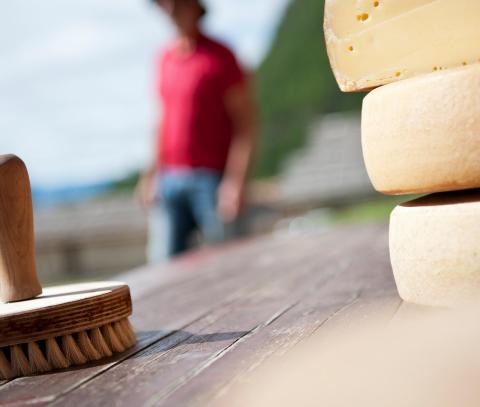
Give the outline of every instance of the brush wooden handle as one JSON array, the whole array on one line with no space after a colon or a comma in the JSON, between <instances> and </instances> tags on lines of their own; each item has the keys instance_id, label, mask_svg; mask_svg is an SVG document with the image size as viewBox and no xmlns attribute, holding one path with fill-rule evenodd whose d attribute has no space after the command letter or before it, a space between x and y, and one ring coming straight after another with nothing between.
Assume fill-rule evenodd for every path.
<instances>
[{"instance_id":1,"label":"brush wooden handle","mask_svg":"<svg viewBox=\"0 0 480 407\"><path fill-rule=\"evenodd\" d=\"M22 160L12 155L0 156L0 302L11 302L34 298L41 293L42 289L37 276L35 261L35 252L33 218L32 197L28 172Z\"/></svg>"}]
</instances>

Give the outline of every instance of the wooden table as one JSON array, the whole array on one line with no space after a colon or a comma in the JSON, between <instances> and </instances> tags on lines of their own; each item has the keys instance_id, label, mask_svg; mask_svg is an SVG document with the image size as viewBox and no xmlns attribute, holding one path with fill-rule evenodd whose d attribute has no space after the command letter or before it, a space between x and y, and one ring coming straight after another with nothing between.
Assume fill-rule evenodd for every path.
<instances>
[{"instance_id":1,"label":"wooden table","mask_svg":"<svg viewBox=\"0 0 480 407\"><path fill-rule=\"evenodd\" d=\"M387 227L372 225L337 229L324 233L308 233L292 235L276 235L201 251L187 256L170 265L141 269L121 277L130 284L134 302L133 324L140 340L135 348L113 360L86 367L0 383L0 405L57 406L206 406L213 400L226 398L232 385L242 380L255 368L271 358L283 353L314 333L337 324L345 324L353 315L367 318L374 308L391 317L398 311L401 302L396 292L388 257Z\"/></svg>"}]
</instances>

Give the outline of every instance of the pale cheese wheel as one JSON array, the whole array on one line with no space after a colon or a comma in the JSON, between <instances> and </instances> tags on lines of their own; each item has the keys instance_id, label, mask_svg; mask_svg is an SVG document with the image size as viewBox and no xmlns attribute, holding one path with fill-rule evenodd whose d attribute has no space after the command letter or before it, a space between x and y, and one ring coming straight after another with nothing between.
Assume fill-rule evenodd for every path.
<instances>
[{"instance_id":1,"label":"pale cheese wheel","mask_svg":"<svg viewBox=\"0 0 480 407\"><path fill-rule=\"evenodd\" d=\"M328 53L334 74L342 91L353 91L364 90L434 71L449 69L476 62L480 59L478 44L480 36L480 1L473 0L325 0L325 36Z\"/></svg>"},{"instance_id":2,"label":"pale cheese wheel","mask_svg":"<svg viewBox=\"0 0 480 407\"><path fill-rule=\"evenodd\" d=\"M386 194L430 193L475 188L480 187L480 63L449 71L430 74L414 78L375 89L364 99L362 117L362 143L365 162L369 176L376 190Z\"/></svg>"},{"instance_id":3,"label":"pale cheese wheel","mask_svg":"<svg viewBox=\"0 0 480 407\"><path fill-rule=\"evenodd\" d=\"M480 190L474 190L430 195L401 205L395 208L390 217L390 252L392 267L400 297L405 301L427 306L455 306L474 301L480 301Z\"/></svg>"}]
</instances>

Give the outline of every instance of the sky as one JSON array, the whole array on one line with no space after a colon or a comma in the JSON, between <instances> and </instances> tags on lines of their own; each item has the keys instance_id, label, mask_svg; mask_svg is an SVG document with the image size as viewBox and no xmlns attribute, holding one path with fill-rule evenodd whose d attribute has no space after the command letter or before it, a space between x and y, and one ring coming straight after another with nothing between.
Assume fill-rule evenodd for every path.
<instances>
[{"instance_id":1,"label":"sky","mask_svg":"<svg viewBox=\"0 0 480 407\"><path fill-rule=\"evenodd\" d=\"M161 111L153 95L153 59L174 34L172 27L156 6L145 0L1 0L0 17L0 153L14 153L23 158L29 168L34 185L48 187L95 183L120 178L144 166L151 154L151 142L154 125ZM261 61L268 49L282 15L289 0L205 0L210 12L205 22L205 31L232 47L245 67L255 68Z\"/></svg>"}]
</instances>

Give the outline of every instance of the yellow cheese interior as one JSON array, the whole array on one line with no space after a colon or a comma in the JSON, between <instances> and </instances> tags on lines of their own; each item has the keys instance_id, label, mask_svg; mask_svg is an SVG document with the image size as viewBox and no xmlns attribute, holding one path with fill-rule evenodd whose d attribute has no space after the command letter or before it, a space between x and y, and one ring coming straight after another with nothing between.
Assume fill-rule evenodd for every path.
<instances>
[{"instance_id":1,"label":"yellow cheese interior","mask_svg":"<svg viewBox=\"0 0 480 407\"><path fill-rule=\"evenodd\" d=\"M363 90L424 73L480 62L480 0L327 0L325 14L325 31L327 46L333 70L341 89L345 91Z\"/></svg>"}]
</instances>

